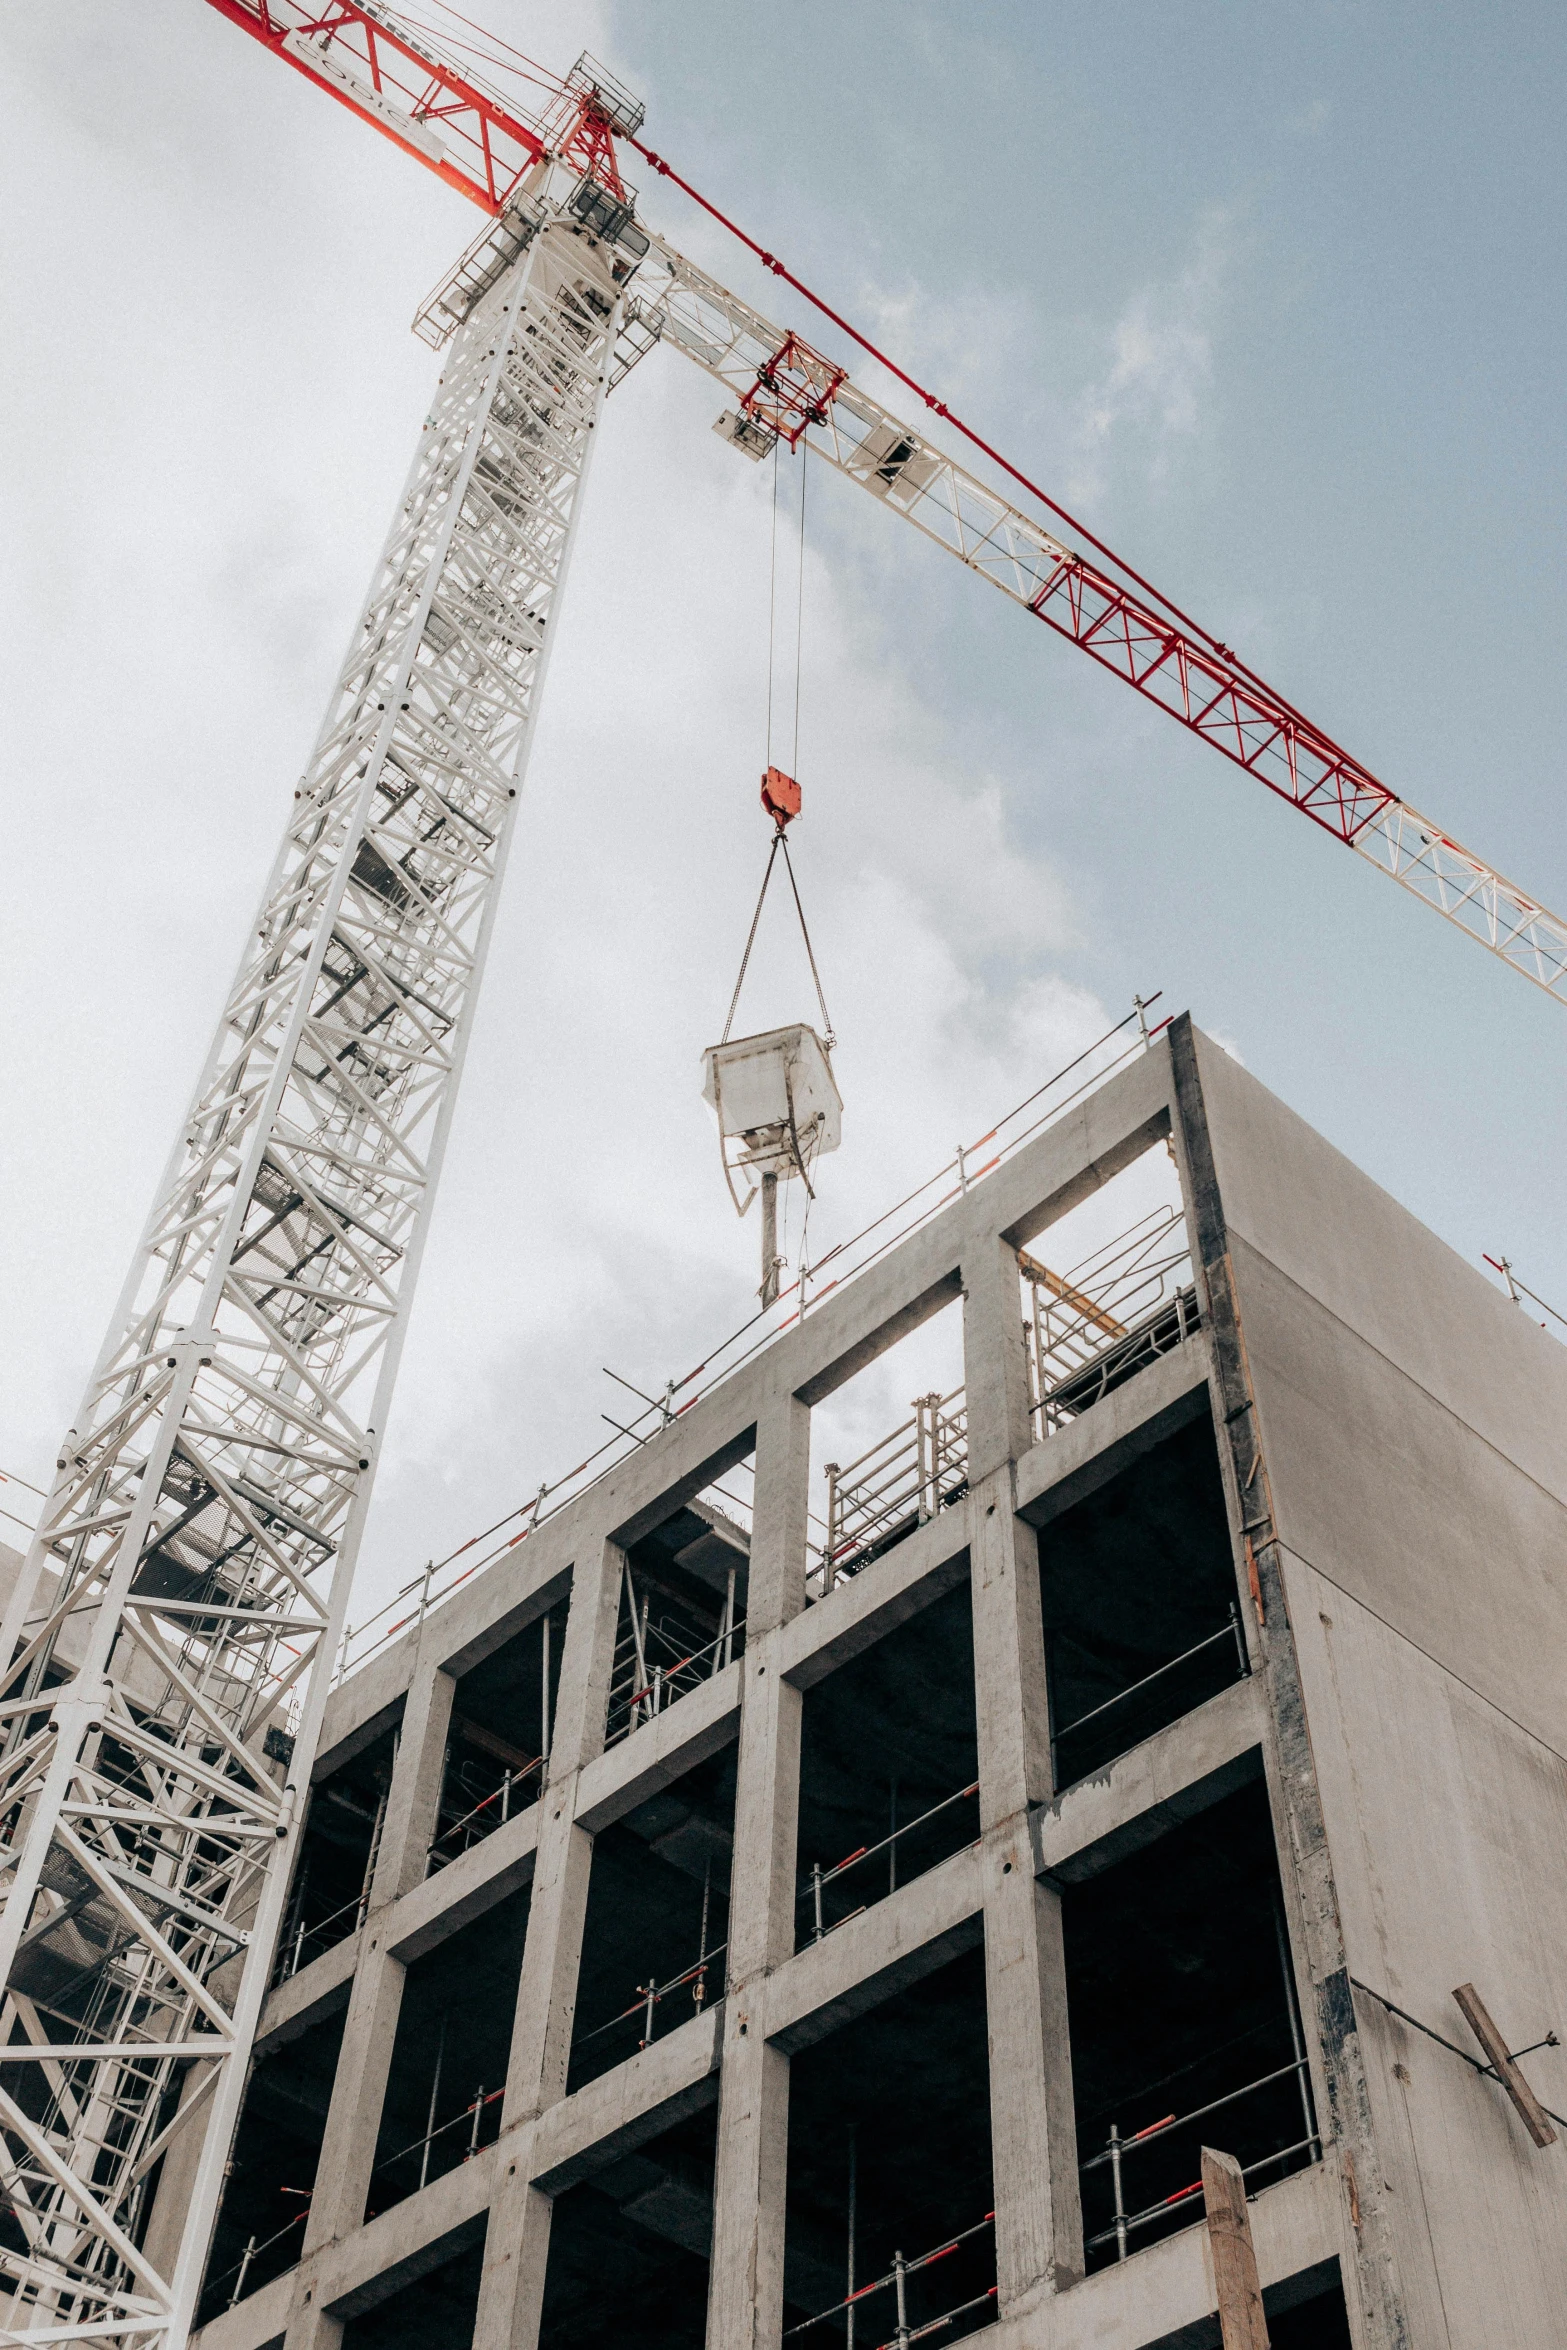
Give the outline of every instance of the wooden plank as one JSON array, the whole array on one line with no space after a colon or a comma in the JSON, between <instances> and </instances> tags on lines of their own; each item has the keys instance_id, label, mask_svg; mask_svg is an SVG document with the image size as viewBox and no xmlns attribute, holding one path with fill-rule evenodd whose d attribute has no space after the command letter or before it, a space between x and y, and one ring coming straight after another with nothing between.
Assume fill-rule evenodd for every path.
<instances>
[{"instance_id":1,"label":"wooden plank","mask_svg":"<svg viewBox=\"0 0 1567 2350\"><path fill-rule=\"evenodd\" d=\"M1250 2226L1243 2173L1235 2156L1206 2147L1201 2149L1201 2172L1207 2225L1216 2289L1223 2350L1269 2350L1269 2341Z\"/></svg>"},{"instance_id":2,"label":"wooden plank","mask_svg":"<svg viewBox=\"0 0 1567 2350\"><path fill-rule=\"evenodd\" d=\"M1555 2142L1557 2134L1535 2096L1510 2055L1505 2042L1472 1984L1456 1987L1454 1997L1537 2148L1543 2148Z\"/></svg>"}]
</instances>

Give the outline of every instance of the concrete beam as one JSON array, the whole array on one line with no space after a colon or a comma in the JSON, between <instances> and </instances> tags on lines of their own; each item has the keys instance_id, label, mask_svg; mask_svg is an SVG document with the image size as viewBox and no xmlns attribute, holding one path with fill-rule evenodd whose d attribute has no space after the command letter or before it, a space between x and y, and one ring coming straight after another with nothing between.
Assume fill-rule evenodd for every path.
<instances>
[{"instance_id":1,"label":"concrete beam","mask_svg":"<svg viewBox=\"0 0 1567 2350\"><path fill-rule=\"evenodd\" d=\"M767 2039L793 2056L977 1944L983 1935L983 1887L978 1848L970 1846L831 1931L780 1966L767 1981L762 2026Z\"/></svg>"},{"instance_id":2,"label":"concrete beam","mask_svg":"<svg viewBox=\"0 0 1567 2350\"><path fill-rule=\"evenodd\" d=\"M594 1835L731 1742L738 1736L741 1699L742 1663L738 1660L672 1703L654 1719L593 1758L581 1772L574 1800L578 1825Z\"/></svg>"},{"instance_id":3,"label":"concrete beam","mask_svg":"<svg viewBox=\"0 0 1567 2350\"><path fill-rule=\"evenodd\" d=\"M1032 1446L1017 1462L1018 1512L1037 1528L1073 1506L1206 1409L1210 1359L1206 1335L1201 1331L1158 1359L1075 1420Z\"/></svg>"},{"instance_id":4,"label":"concrete beam","mask_svg":"<svg viewBox=\"0 0 1567 2350\"><path fill-rule=\"evenodd\" d=\"M552 2196L608 2165L691 2112L716 2100L723 2018L721 2001L548 2110L533 2131L529 2157L531 2183Z\"/></svg>"},{"instance_id":5,"label":"concrete beam","mask_svg":"<svg viewBox=\"0 0 1567 2350\"><path fill-rule=\"evenodd\" d=\"M1135 1852L1263 1773L1261 1745L1266 1719L1264 1694L1256 1677L1241 1680L1091 1776L1031 1811L1030 1826L1036 1872L1047 1881L1064 1884L1082 1881Z\"/></svg>"},{"instance_id":6,"label":"concrete beam","mask_svg":"<svg viewBox=\"0 0 1567 2350\"><path fill-rule=\"evenodd\" d=\"M780 1638L777 1667L794 1687L806 1691L958 1585L967 1573L968 1514L966 1497L947 1507L890 1550L793 1619Z\"/></svg>"}]
</instances>

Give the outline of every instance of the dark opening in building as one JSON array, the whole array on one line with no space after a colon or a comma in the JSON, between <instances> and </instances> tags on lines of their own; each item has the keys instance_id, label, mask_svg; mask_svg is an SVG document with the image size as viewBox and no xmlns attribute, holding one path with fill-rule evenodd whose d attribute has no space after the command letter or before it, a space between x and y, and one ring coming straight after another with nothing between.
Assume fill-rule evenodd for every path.
<instances>
[{"instance_id":1,"label":"dark opening in building","mask_svg":"<svg viewBox=\"0 0 1567 2350\"><path fill-rule=\"evenodd\" d=\"M703 2350L708 2290L716 2132L716 2105L682 2120L555 2199L551 2225L539 2350L620 2350L633 2342L639 2350Z\"/></svg>"},{"instance_id":2,"label":"dark opening in building","mask_svg":"<svg viewBox=\"0 0 1567 2350\"><path fill-rule=\"evenodd\" d=\"M582 1946L568 2087L574 2090L679 2026L722 1994L734 1815L736 1747L731 1743L598 1833L595 1840Z\"/></svg>"},{"instance_id":3,"label":"dark opening in building","mask_svg":"<svg viewBox=\"0 0 1567 2350\"><path fill-rule=\"evenodd\" d=\"M1205 2142L1235 2155L1253 2193L1317 2158L1316 2123L1288 1956L1272 1827L1264 1788L1258 1779L1103 1873L1062 1889L1068 2011L1087 2265L1097 2269L1201 2218L1200 2149Z\"/></svg>"},{"instance_id":4,"label":"dark opening in building","mask_svg":"<svg viewBox=\"0 0 1567 2350\"><path fill-rule=\"evenodd\" d=\"M342 2007L307 2030L259 2055L247 2084L209 2261L199 2315L202 2324L293 2266L299 2258L347 2013L345 1993Z\"/></svg>"},{"instance_id":5,"label":"dark opening in building","mask_svg":"<svg viewBox=\"0 0 1567 2350\"><path fill-rule=\"evenodd\" d=\"M794 2057L791 2070L785 2267L786 2329L821 2316L808 2339L846 2339L848 2295L855 2294L856 2340L867 2345L914 2337L921 2326L946 2343L993 2323L996 2305L984 1956L977 1946Z\"/></svg>"},{"instance_id":6,"label":"dark opening in building","mask_svg":"<svg viewBox=\"0 0 1567 2350\"><path fill-rule=\"evenodd\" d=\"M697 1499L682 1508L627 1551L622 1581L617 1638L606 1725L606 1743L613 1744L659 1714L670 1703L719 1672L743 1652L749 1545L744 1531L711 1504Z\"/></svg>"},{"instance_id":7,"label":"dark opening in building","mask_svg":"<svg viewBox=\"0 0 1567 2350\"><path fill-rule=\"evenodd\" d=\"M356 1931L367 1911L398 1737L394 1726L313 1784L273 1980L283 1980Z\"/></svg>"},{"instance_id":8,"label":"dark opening in building","mask_svg":"<svg viewBox=\"0 0 1567 2350\"><path fill-rule=\"evenodd\" d=\"M1331 2259L1311 2269L1263 2288L1263 2300L1271 2350L1352 2350L1352 2340L1337 2259ZM1219 2321L1216 2314L1141 2346L1141 2350L1222 2350Z\"/></svg>"},{"instance_id":9,"label":"dark opening in building","mask_svg":"<svg viewBox=\"0 0 1567 2350\"><path fill-rule=\"evenodd\" d=\"M797 1944L803 1945L974 1841L978 1831L977 1768L973 1644L969 1585L964 1581L807 1691L804 1697L798 1838Z\"/></svg>"},{"instance_id":10,"label":"dark opening in building","mask_svg":"<svg viewBox=\"0 0 1567 2350\"><path fill-rule=\"evenodd\" d=\"M414 2193L497 2137L529 1911L529 1890L523 1886L481 1914L407 1967L366 2209L367 2218Z\"/></svg>"},{"instance_id":11,"label":"dark opening in building","mask_svg":"<svg viewBox=\"0 0 1567 2350\"><path fill-rule=\"evenodd\" d=\"M483 2265L483 2221L474 2224L473 2240L453 2256L406 2283L373 2306L349 2318L342 2335L341 2350L471 2350Z\"/></svg>"},{"instance_id":12,"label":"dark opening in building","mask_svg":"<svg viewBox=\"0 0 1567 2350\"><path fill-rule=\"evenodd\" d=\"M1230 1684L1247 1669L1229 1532L1212 1429L1204 1410L1041 1528L1039 1545L1055 1785L1064 1788L1103 1766Z\"/></svg>"},{"instance_id":13,"label":"dark opening in building","mask_svg":"<svg viewBox=\"0 0 1567 2350\"><path fill-rule=\"evenodd\" d=\"M451 1862L537 1800L544 1777L555 1710L567 1609L565 1602L535 1618L484 1659L458 1677L449 1727L438 1822L429 1850L429 1873Z\"/></svg>"}]
</instances>

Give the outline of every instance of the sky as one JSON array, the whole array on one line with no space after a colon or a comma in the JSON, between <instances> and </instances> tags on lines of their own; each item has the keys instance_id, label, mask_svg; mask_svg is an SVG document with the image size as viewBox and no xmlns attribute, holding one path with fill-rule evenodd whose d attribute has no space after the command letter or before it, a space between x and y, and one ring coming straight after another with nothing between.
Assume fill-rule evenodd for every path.
<instances>
[{"instance_id":1,"label":"sky","mask_svg":"<svg viewBox=\"0 0 1567 2350\"><path fill-rule=\"evenodd\" d=\"M739 10L713 0L483 0L488 25L560 71L587 45L647 100L649 140L691 180L1413 804L1548 904L1567 910L1562 681L1564 15L1548 5L1012 6L957 0ZM147 1212L404 475L439 362L407 332L414 308L478 226L472 208L196 0L58 0L0 12L9 133L0 162L6 501L2 727L5 1348L0 1359L0 1470L44 1484ZM802 568L786 467L777 602L800 595L797 867L837 1033L844 1146L822 1169L812 1250L876 1212L1157 988L1470 1261L1506 1254L1540 1295L1566 1308L1564 1012L846 483L812 471ZM602 1366L655 1391L750 1312L758 1235L728 1204L699 1063L722 1026L762 865L772 481L712 435L718 387L660 350L612 398L597 449L502 907L351 1614L577 1461L621 1407ZM830 330L663 183L642 188L650 221L783 325L847 359ZM751 1024L811 1016L810 979L784 921L766 921L745 1003ZM937 1332L924 1357L893 1359L841 1435L876 1430L942 1373ZM783 702L794 693L793 639L776 648Z\"/></svg>"}]
</instances>

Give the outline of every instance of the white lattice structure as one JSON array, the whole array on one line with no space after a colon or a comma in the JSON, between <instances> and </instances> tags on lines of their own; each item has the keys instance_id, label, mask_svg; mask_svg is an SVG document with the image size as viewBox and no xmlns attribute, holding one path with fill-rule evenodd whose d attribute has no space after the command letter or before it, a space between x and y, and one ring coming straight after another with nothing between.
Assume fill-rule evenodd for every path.
<instances>
[{"instance_id":1,"label":"white lattice structure","mask_svg":"<svg viewBox=\"0 0 1567 2350\"><path fill-rule=\"evenodd\" d=\"M0 2113L10 2218L0 2221L0 2340L88 2341L169 2350L186 2336L292 1855L291 1825L308 1766L343 1610L486 949L585 470L621 311L628 256L536 189L509 257L461 328L208 1060L3 1631L10 1671L0 1687L0 1958L7 1989ZM175 2127L204 2131L207 2149L175 2272L165 2277L136 2246L144 2187Z\"/></svg>"}]
</instances>

